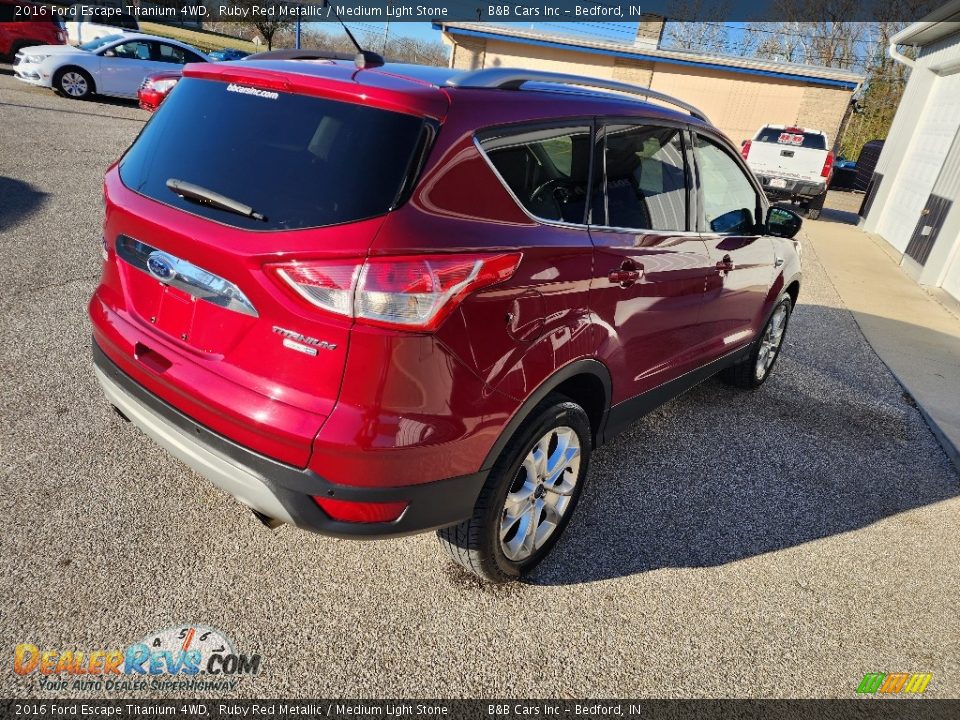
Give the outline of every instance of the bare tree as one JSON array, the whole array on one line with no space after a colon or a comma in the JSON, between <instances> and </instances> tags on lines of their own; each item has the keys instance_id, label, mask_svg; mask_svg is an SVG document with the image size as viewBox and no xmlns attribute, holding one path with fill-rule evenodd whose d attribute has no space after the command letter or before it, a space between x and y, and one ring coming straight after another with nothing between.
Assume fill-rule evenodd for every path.
<instances>
[{"instance_id":1,"label":"bare tree","mask_svg":"<svg viewBox=\"0 0 960 720\"><path fill-rule=\"evenodd\" d=\"M282 28L291 24L290 15L282 13L288 3L281 0L233 0L234 6L246 9L250 12L251 23L256 29L268 46L268 50L272 49L274 37Z\"/></svg>"},{"instance_id":2,"label":"bare tree","mask_svg":"<svg viewBox=\"0 0 960 720\"><path fill-rule=\"evenodd\" d=\"M668 7L669 18L665 33L666 45L672 48L705 52L720 53L726 51L728 32L723 20L728 8L727 2L711 3L702 0L672 0Z\"/></svg>"},{"instance_id":3,"label":"bare tree","mask_svg":"<svg viewBox=\"0 0 960 720\"><path fill-rule=\"evenodd\" d=\"M404 36L391 32L388 46L383 54L388 61L410 63L445 67L448 63L448 49L441 42L418 39ZM319 29L315 23L301 32L301 47L325 50L339 53L354 54L356 49L340 26L331 22L328 29ZM354 31L354 35L362 47L377 51L383 48L383 35L378 33ZM292 28L286 27L279 31L274 39L275 46L283 47L292 46L294 41Z\"/></svg>"}]
</instances>

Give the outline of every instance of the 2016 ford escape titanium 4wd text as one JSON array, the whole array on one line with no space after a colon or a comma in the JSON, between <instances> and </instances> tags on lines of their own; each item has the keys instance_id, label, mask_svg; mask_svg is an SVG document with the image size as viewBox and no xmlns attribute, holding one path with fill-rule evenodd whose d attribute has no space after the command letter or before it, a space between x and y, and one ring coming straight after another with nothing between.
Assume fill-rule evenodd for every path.
<instances>
[{"instance_id":1,"label":"2016 ford escape titanium 4wd text","mask_svg":"<svg viewBox=\"0 0 960 720\"><path fill-rule=\"evenodd\" d=\"M187 65L182 79L124 156L106 173L103 278L90 303L96 374L111 404L159 444L255 511L262 520L350 538L388 537L435 529L454 560L486 580L504 581L519 577L547 555L569 520L585 485L591 451L637 417L716 373L737 387L753 389L765 382L777 358L800 287L798 216L769 204L738 152L695 108L645 89L584 78L501 69L468 72L398 65L360 68L346 61L265 59L232 64Z\"/></svg>"}]
</instances>

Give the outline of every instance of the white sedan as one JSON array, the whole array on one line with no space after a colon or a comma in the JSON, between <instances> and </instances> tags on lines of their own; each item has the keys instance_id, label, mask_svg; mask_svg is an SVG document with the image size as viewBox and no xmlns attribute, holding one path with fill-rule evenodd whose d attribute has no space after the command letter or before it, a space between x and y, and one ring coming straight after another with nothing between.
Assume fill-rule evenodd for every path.
<instances>
[{"instance_id":1,"label":"white sedan","mask_svg":"<svg viewBox=\"0 0 960 720\"><path fill-rule=\"evenodd\" d=\"M136 99L138 89L146 76L160 71L175 69L192 62L210 62L209 58L195 48L168 38L139 34L116 34L98 38L77 47L66 45L31 46L19 51L14 62L14 72L17 79L38 86L51 88L68 98L85 99L95 93L119 97Z\"/></svg>"}]
</instances>

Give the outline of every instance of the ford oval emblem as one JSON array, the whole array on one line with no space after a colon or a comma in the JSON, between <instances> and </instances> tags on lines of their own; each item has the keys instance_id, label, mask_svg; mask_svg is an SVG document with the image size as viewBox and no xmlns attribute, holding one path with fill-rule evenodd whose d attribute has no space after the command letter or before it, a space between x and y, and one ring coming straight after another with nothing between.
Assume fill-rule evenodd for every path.
<instances>
[{"instance_id":1,"label":"ford oval emblem","mask_svg":"<svg viewBox=\"0 0 960 720\"><path fill-rule=\"evenodd\" d=\"M154 251L147 257L147 268L150 274L162 282L169 282L175 278L177 274L176 267L176 260L170 256L160 251Z\"/></svg>"}]
</instances>

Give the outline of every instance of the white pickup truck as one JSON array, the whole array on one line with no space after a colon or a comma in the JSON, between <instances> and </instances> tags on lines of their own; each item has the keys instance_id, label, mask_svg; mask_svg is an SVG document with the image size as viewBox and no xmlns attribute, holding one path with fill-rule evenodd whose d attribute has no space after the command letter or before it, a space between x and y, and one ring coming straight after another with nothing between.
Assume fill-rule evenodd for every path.
<instances>
[{"instance_id":1,"label":"white pickup truck","mask_svg":"<svg viewBox=\"0 0 960 720\"><path fill-rule=\"evenodd\" d=\"M808 218L815 219L820 215L833 167L834 155L829 149L829 143L826 135L818 130L779 125L768 125L761 128L752 139L743 141L741 152L743 157L762 185L765 192L772 199L786 199L800 203Z\"/></svg>"},{"instance_id":2,"label":"white pickup truck","mask_svg":"<svg viewBox=\"0 0 960 720\"><path fill-rule=\"evenodd\" d=\"M65 24L68 35L68 43L78 45L106 36L139 31L139 25L136 19L127 14L118 7L108 6L99 4L99 0L89 0L91 1L74 3L69 10L68 18Z\"/></svg>"}]
</instances>

